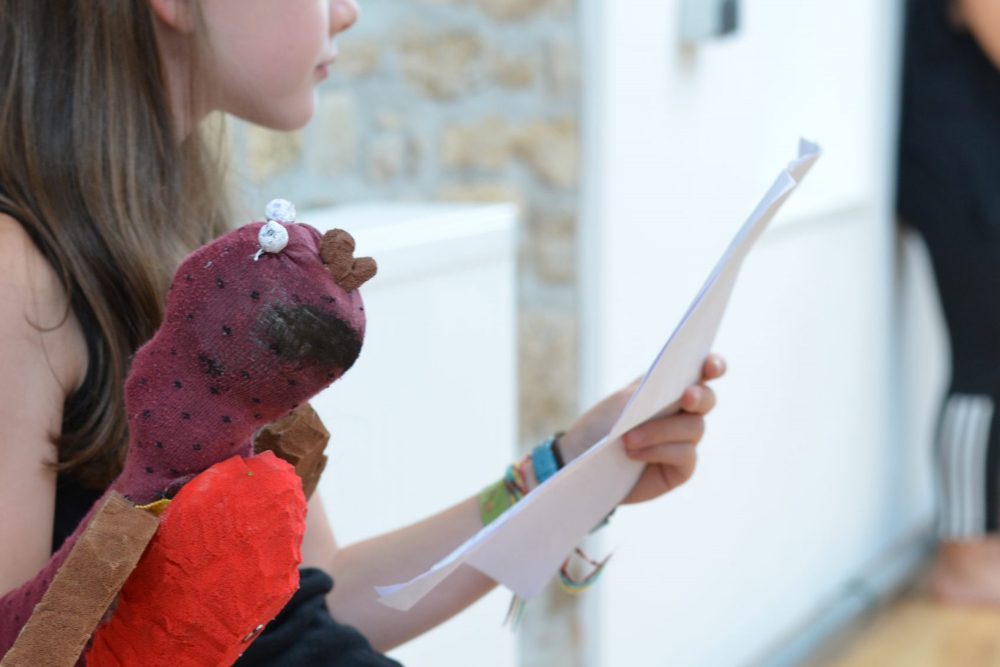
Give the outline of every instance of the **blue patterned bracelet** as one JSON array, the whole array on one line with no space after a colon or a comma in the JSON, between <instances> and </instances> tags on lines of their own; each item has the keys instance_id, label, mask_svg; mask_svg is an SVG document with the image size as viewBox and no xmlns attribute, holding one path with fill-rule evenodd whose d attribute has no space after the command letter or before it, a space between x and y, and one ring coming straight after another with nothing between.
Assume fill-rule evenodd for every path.
<instances>
[{"instance_id":1,"label":"blue patterned bracelet","mask_svg":"<svg viewBox=\"0 0 1000 667\"><path fill-rule=\"evenodd\" d=\"M557 437L553 436L536 446L533 450L531 455L534 472L539 484L543 483L558 471L560 467L553 449L556 438Z\"/></svg>"}]
</instances>

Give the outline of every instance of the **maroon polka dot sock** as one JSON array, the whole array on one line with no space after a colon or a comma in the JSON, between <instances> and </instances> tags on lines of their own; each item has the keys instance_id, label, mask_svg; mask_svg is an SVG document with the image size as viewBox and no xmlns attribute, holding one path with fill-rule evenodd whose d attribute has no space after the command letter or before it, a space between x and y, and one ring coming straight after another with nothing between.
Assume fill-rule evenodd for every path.
<instances>
[{"instance_id":1,"label":"maroon polka dot sock","mask_svg":"<svg viewBox=\"0 0 1000 667\"><path fill-rule=\"evenodd\" d=\"M183 482L215 462L236 454L251 455L251 436L257 429L287 414L348 370L358 355L364 335L364 311L358 291L346 291L334 282L320 256L320 233L305 224L289 224L289 245L279 254L264 253L255 261L259 224L252 224L195 253L180 267L169 296L166 320L154 338L136 352L125 393L132 447L127 465L114 487L136 503L144 503L175 491Z\"/></svg>"}]
</instances>

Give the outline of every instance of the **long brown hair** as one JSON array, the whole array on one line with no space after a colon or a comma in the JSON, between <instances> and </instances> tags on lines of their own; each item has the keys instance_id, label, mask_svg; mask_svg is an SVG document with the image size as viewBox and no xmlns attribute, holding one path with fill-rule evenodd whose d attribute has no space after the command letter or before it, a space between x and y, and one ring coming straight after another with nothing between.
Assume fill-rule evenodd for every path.
<instances>
[{"instance_id":1,"label":"long brown hair","mask_svg":"<svg viewBox=\"0 0 1000 667\"><path fill-rule=\"evenodd\" d=\"M52 434L59 449L59 467L91 486L105 486L120 469L127 437L122 388L132 353L154 333L161 320L167 285L181 257L226 230L228 213L221 166L197 133L178 143L174 133L163 68L157 51L153 16L146 0L1 0L0 5L0 209L20 222L59 276L88 338L88 367L85 393L75 397L64 416L62 434Z\"/></svg>"}]
</instances>

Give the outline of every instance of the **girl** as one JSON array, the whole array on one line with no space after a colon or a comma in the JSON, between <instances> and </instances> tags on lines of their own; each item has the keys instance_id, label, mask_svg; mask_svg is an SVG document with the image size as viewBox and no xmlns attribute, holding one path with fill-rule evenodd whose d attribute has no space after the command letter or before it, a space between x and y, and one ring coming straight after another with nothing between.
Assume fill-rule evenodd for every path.
<instances>
[{"instance_id":1,"label":"girl","mask_svg":"<svg viewBox=\"0 0 1000 667\"><path fill-rule=\"evenodd\" d=\"M303 127L314 113L316 88L336 59L335 37L358 19L354 0L6 0L0 6L0 259L5 270L0 277L0 444L4 462L0 470L0 594L33 577L120 468L126 438L122 394L130 356L160 324L166 287L180 259L225 230L229 223L222 193L223 173L204 146L201 125L207 115L218 110L279 131ZM300 592L241 660L241 664L298 664L392 664L378 655L445 621L489 591L496 584L473 570L453 576L413 612L402 615L375 602L372 585L416 576L482 527L479 499L473 496L419 523L352 546L337 545L317 496L310 503ZM685 482L694 471L696 445L716 399L704 382L724 373L722 359L706 359L703 382L685 392L682 414L646 423L624 437L629 455L649 465L625 502L653 499ZM579 418L552 449L569 462L609 430L634 386L611 395ZM528 458L525 478L529 489L537 483Z\"/></svg>"}]
</instances>

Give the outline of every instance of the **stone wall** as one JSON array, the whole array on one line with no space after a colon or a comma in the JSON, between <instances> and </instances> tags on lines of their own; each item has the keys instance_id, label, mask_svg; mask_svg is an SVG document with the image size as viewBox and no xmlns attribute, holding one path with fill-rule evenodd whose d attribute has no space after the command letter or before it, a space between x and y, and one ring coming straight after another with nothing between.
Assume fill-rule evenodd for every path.
<instances>
[{"instance_id":1,"label":"stone wall","mask_svg":"<svg viewBox=\"0 0 1000 667\"><path fill-rule=\"evenodd\" d=\"M567 424L576 412L577 320L575 306L575 243L580 171L580 52L577 10L574 0L361 0L361 21L338 40L341 53L321 91L317 118L301 133L281 134L234 123L234 161L243 174L245 200L255 212L272 196L289 197L300 209L366 200L516 201L521 207L519 235L520 435L522 449ZM522 665L580 665L578 606L555 590L545 599L528 607L523 634Z\"/></svg>"}]
</instances>

